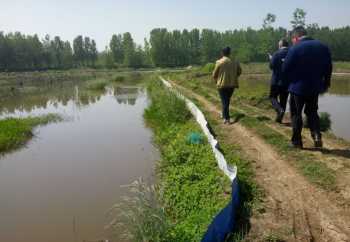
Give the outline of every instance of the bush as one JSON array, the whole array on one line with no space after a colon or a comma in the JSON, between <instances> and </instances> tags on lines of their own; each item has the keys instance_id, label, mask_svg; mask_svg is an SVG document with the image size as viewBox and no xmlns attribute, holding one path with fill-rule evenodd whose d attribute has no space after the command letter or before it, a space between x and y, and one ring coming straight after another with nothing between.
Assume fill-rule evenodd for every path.
<instances>
[{"instance_id":1,"label":"bush","mask_svg":"<svg viewBox=\"0 0 350 242\"><path fill-rule=\"evenodd\" d=\"M332 122L331 121L330 114L325 112L321 112L323 113L320 113L320 127L322 132L325 132L331 129Z\"/></svg>"},{"instance_id":2,"label":"bush","mask_svg":"<svg viewBox=\"0 0 350 242\"><path fill-rule=\"evenodd\" d=\"M326 132L330 130L332 122L331 121L330 114L325 112L321 112L323 113L320 113L320 129L322 132ZM304 121L304 125L306 128L310 128L309 127L306 116L303 121Z\"/></svg>"},{"instance_id":3,"label":"bush","mask_svg":"<svg viewBox=\"0 0 350 242\"><path fill-rule=\"evenodd\" d=\"M202 72L207 73L211 73L213 72L215 68L215 64L213 63L208 63L202 68Z\"/></svg>"}]
</instances>

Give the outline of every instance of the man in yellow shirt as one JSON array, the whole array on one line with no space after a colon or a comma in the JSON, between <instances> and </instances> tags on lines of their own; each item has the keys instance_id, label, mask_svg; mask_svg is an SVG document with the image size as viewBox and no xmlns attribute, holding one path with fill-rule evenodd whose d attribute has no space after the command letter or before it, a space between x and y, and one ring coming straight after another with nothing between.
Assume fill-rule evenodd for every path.
<instances>
[{"instance_id":1,"label":"man in yellow shirt","mask_svg":"<svg viewBox=\"0 0 350 242\"><path fill-rule=\"evenodd\" d=\"M221 100L222 104L222 116L225 124L231 124L229 110L230 104L230 100L233 94L235 88L239 88L238 79L242 71L239 62L233 57L230 58L231 52L231 47L227 47L222 50L222 58L217 61L213 74L213 77L216 83Z\"/></svg>"}]
</instances>

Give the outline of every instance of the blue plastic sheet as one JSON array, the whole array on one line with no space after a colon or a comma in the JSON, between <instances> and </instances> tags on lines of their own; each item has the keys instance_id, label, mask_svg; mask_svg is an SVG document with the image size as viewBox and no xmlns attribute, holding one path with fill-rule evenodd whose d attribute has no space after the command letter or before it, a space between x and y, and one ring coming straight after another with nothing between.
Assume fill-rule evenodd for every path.
<instances>
[{"instance_id":1,"label":"blue plastic sheet","mask_svg":"<svg viewBox=\"0 0 350 242\"><path fill-rule=\"evenodd\" d=\"M236 225L236 219L237 209L239 205L239 189L237 179L232 182L232 195L230 203L215 217L212 223L209 227L207 231L202 240L202 242L224 242L227 237L234 229Z\"/></svg>"}]
</instances>

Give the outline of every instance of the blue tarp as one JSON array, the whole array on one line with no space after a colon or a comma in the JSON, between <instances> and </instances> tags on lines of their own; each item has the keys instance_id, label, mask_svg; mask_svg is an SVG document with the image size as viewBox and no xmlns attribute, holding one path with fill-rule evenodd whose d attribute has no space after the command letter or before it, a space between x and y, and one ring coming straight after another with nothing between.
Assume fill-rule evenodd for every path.
<instances>
[{"instance_id":1,"label":"blue tarp","mask_svg":"<svg viewBox=\"0 0 350 242\"><path fill-rule=\"evenodd\" d=\"M237 178L232 181L232 195L230 203L215 217L212 223L209 227L207 231L202 240L202 242L221 242L225 241L226 237L234 230L236 223L236 219L237 209L239 205L239 190Z\"/></svg>"}]
</instances>

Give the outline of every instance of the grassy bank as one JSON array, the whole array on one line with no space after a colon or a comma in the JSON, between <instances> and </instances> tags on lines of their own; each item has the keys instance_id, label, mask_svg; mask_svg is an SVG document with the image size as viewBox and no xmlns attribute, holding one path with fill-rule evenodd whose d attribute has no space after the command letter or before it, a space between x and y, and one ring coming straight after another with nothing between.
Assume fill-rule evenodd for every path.
<instances>
[{"instance_id":1,"label":"grassy bank","mask_svg":"<svg viewBox=\"0 0 350 242\"><path fill-rule=\"evenodd\" d=\"M59 121L62 119L58 115L54 114L50 114L42 116L37 117L19 118L9 118L0 120L0 154L13 150L20 147L26 143L29 139L33 137L33 130L36 126L43 125L47 124L51 122Z\"/></svg>"},{"instance_id":2,"label":"grassy bank","mask_svg":"<svg viewBox=\"0 0 350 242\"><path fill-rule=\"evenodd\" d=\"M160 82L153 82L148 88L152 103L150 107L145 111L145 118L147 122L154 131L155 137L155 141L161 152L162 157L158 165L158 169L159 183L162 191L162 196L160 199L165 209L168 218L173 225L168 233L170 241L200 241L212 219L230 200L230 182L218 168L217 164L207 140L203 137L203 143L199 144L191 144L188 140L189 135L194 132L201 134L201 130L192 117L185 105L184 101L180 100L173 94L164 88Z\"/></svg>"}]
</instances>

